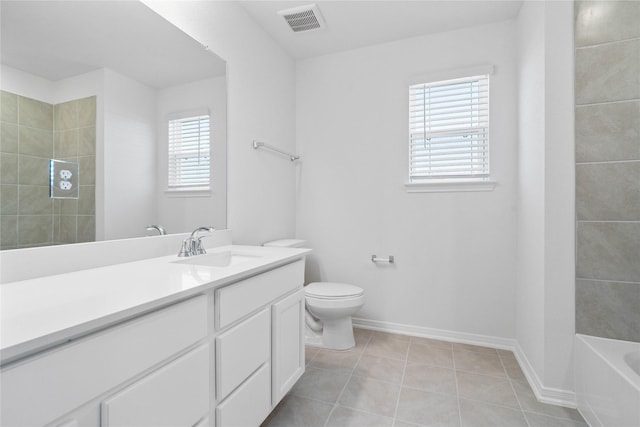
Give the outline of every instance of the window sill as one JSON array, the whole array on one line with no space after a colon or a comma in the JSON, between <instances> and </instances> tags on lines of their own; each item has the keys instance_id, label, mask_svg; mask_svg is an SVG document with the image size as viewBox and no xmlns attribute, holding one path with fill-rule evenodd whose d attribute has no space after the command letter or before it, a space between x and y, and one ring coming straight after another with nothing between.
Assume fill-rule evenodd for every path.
<instances>
[{"instance_id":1,"label":"window sill","mask_svg":"<svg viewBox=\"0 0 640 427\"><path fill-rule=\"evenodd\" d=\"M164 193L167 197L174 197L179 198L181 197L185 198L206 197L210 197L211 193L210 189L193 189L171 190L165 190Z\"/></svg>"},{"instance_id":2,"label":"window sill","mask_svg":"<svg viewBox=\"0 0 640 427\"><path fill-rule=\"evenodd\" d=\"M438 192L465 192L488 191L493 191L497 183L496 181L488 180L434 180L431 181L406 182L405 186L407 193Z\"/></svg>"}]
</instances>

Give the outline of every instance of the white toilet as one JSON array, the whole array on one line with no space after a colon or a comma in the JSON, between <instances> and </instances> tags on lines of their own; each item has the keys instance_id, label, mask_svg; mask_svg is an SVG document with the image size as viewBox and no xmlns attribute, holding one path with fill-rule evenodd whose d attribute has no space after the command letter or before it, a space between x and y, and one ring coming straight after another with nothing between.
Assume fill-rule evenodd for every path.
<instances>
[{"instance_id":1,"label":"white toilet","mask_svg":"<svg viewBox=\"0 0 640 427\"><path fill-rule=\"evenodd\" d=\"M364 293L362 288L349 284L329 282L314 282L305 286L306 327L305 340L306 345L336 350L345 350L355 347L355 342L351 316L357 312L364 304ZM304 247L307 241L295 239L287 239L265 243L264 246L277 247Z\"/></svg>"}]
</instances>

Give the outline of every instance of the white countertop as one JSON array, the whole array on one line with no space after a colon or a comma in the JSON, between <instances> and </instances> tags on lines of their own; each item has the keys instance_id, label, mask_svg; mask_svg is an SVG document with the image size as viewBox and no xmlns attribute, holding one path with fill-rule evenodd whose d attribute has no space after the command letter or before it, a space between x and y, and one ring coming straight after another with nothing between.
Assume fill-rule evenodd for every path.
<instances>
[{"instance_id":1,"label":"white countertop","mask_svg":"<svg viewBox=\"0 0 640 427\"><path fill-rule=\"evenodd\" d=\"M310 249L230 245L208 249L208 254L228 252L249 256L239 263L225 267L217 267L178 263L173 261L195 260L197 256L183 259L173 255L3 284L0 287L0 360L5 363L89 333L156 308L181 300L213 288L228 284L304 257Z\"/></svg>"}]
</instances>

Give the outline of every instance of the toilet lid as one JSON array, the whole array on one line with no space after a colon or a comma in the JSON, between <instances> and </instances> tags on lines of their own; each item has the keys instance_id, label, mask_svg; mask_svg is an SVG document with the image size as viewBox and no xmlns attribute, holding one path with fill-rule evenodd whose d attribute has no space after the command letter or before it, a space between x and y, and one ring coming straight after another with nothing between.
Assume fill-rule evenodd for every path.
<instances>
[{"instance_id":1,"label":"toilet lid","mask_svg":"<svg viewBox=\"0 0 640 427\"><path fill-rule=\"evenodd\" d=\"M353 285L343 283L325 282L314 282L304 287L306 296L317 298L332 299L351 297L359 296L363 294L363 289Z\"/></svg>"}]
</instances>

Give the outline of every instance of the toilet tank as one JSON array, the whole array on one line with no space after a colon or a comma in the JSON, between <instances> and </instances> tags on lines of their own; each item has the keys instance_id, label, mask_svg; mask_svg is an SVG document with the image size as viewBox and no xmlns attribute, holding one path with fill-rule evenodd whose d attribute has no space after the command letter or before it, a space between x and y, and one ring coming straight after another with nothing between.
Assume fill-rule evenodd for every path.
<instances>
[{"instance_id":1,"label":"toilet tank","mask_svg":"<svg viewBox=\"0 0 640 427\"><path fill-rule=\"evenodd\" d=\"M307 242L305 240L297 239L280 239L282 240L277 240L264 243L263 246L268 247L279 247L300 248L305 247Z\"/></svg>"}]
</instances>

